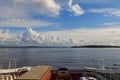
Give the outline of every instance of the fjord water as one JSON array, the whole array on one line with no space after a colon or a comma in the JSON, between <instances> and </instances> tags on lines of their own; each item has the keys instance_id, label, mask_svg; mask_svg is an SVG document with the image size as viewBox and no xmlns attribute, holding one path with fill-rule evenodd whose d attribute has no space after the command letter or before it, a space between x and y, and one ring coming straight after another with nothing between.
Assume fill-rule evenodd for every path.
<instances>
[{"instance_id":1,"label":"fjord water","mask_svg":"<svg viewBox=\"0 0 120 80\"><path fill-rule=\"evenodd\" d=\"M3 67L8 66L8 60L13 59L18 59L17 63L17 67L27 66L44 65L59 66L57 67L64 66L76 66L74 67L83 66L90 66L97 65L95 66L99 65L99 62L94 60L100 60L104 59L105 66L111 66L115 63L120 63L120 48L0 48L0 61L3 61L3 65L2 65ZM14 63L13 61L11 65L14 65Z\"/></svg>"}]
</instances>

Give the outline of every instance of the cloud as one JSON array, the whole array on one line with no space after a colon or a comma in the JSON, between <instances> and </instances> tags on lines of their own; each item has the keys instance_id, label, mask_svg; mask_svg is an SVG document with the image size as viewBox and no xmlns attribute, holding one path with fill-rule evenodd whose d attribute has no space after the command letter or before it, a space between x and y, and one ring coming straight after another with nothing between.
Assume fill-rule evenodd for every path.
<instances>
[{"instance_id":1,"label":"cloud","mask_svg":"<svg viewBox=\"0 0 120 80\"><path fill-rule=\"evenodd\" d=\"M5 17L5 16L8 17L15 15L21 16L21 14L24 18L24 16L22 15L29 16L31 15L29 14L36 13L40 15L50 16L54 17L55 16L59 16L61 8L61 6L54 1L56 0L1 0L0 7L0 11L1 11L0 15Z\"/></svg>"},{"instance_id":2,"label":"cloud","mask_svg":"<svg viewBox=\"0 0 120 80\"><path fill-rule=\"evenodd\" d=\"M85 3L90 4L88 3L95 4L119 4L119 1L117 0L90 0L92 1L88 0L74 0L77 2L81 3Z\"/></svg>"},{"instance_id":3,"label":"cloud","mask_svg":"<svg viewBox=\"0 0 120 80\"><path fill-rule=\"evenodd\" d=\"M100 13L104 15L105 16L115 16L120 17L120 9L112 8L92 8L94 9L90 9L89 12L96 13Z\"/></svg>"},{"instance_id":4,"label":"cloud","mask_svg":"<svg viewBox=\"0 0 120 80\"><path fill-rule=\"evenodd\" d=\"M99 28L93 29L76 29L72 30L58 31L41 32L38 32L34 31L30 28L29 27L26 31L20 34L14 34L10 33L7 29L6 31L0 30L0 45L17 46L66 46L79 45L77 46L82 45L119 45L120 47L120 36L119 38L120 32L120 28L105 28L97 29Z\"/></svg>"},{"instance_id":5,"label":"cloud","mask_svg":"<svg viewBox=\"0 0 120 80\"><path fill-rule=\"evenodd\" d=\"M35 1L40 9L45 13L49 13L49 15L51 15L58 16L61 9L60 5L58 4L53 0L35 0Z\"/></svg>"},{"instance_id":6,"label":"cloud","mask_svg":"<svg viewBox=\"0 0 120 80\"><path fill-rule=\"evenodd\" d=\"M1 10L0 14L0 18L3 19L17 18L22 18L26 17L26 13L27 14L24 9L20 9L16 7L10 6L2 6L4 7L0 7L0 12Z\"/></svg>"},{"instance_id":7,"label":"cloud","mask_svg":"<svg viewBox=\"0 0 120 80\"><path fill-rule=\"evenodd\" d=\"M53 0L1 0L0 5L0 26L5 27L43 27L48 26L55 25L56 22L51 22L50 19L48 21L49 16L51 18L56 18L54 17L59 16L61 8L59 4L58 4ZM48 17L47 19L41 18L43 17Z\"/></svg>"},{"instance_id":8,"label":"cloud","mask_svg":"<svg viewBox=\"0 0 120 80\"><path fill-rule=\"evenodd\" d=\"M77 16L81 15L85 13L83 9L77 4L73 4L75 5L71 4L74 2L71 0L69 0L68 5L70 9L70 11L74 13L75 16Z\"/></svg>"},{"instance_id":9,"label":"cloud","mask_svg":"<svg viewBox=\"0 0 120 80\"><path fill-rule=\"evenodd\" d=\"M22 5L25 6L27 8L27 10L32 10L37 12L43 14L44 16L45 14L49 16L59 16L60 13L59 13L61 9L61 6L55 2L55 0L13 0L13 3L17 6L17 5L21 4ZM32 5L30 6L30 5ZM31 6L33 6L31 7ZM24 8L23 8L24 9Z\"/></svg>"},{"instance_id":10,"label":"cloud","mask_svg":"<svg viewBox=\"0 0 120 80\"><path fill-rule=\"evenodd\" d=\"M108 27L120 27L120 22L106 22L108 23L104 23L101 25Z\"/></svg>"},{"instance_id":11,"label":"cloud","mask_svg":"<svg viewBox=\"0 0 120 80\"><path fill-rule=\"evenodd\" d=\"M26 20L22 19L24 20L20 19L6 19L8 20L0 21L0 26L9 27L43 27L55 25L57 24L55 23L44 21L38 20L34 20L28 19L30 20Z\"/></svg>"}]
</instances>

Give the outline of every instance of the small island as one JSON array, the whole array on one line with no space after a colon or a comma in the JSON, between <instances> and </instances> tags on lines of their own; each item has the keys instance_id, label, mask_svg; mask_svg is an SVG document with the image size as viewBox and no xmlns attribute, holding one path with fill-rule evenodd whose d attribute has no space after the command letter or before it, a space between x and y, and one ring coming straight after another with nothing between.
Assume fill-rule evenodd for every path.
<instances>
[{"instance_id":1,"label":"small island","mask_svg":"<svg viewBox=\"0 0 120 80\"><path fill-rule=\"evenodd\" d=\"M120 48L120 46L107 45L85 45L81 46L73 46L70 48Z\"/></svg>"}]
</instances>

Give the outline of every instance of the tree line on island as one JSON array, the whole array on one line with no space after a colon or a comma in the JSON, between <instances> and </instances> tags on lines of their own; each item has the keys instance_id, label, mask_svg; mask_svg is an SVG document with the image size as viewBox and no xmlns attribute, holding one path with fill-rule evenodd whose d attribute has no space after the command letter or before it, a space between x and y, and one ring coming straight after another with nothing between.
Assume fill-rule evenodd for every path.
<instances>
[{"instance_id":1,"label":"tree line on island","mask_svg":"<svg viewBox=\"0 0 120 80\"><path fill-rule=\"evenodd\" d=\"M108 45L85 45L81 46L73 46L70 48L120 48L120 46Z\"/></svg>"}]
</instances>

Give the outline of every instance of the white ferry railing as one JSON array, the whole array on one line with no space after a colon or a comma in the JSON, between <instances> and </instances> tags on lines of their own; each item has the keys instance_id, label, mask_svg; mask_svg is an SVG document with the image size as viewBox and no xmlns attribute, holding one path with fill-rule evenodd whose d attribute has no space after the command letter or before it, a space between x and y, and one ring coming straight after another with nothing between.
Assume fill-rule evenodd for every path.
<instances>
[{"instance_id":1,"label":"white ferry railing","mask_svg":"<svg viewBox=\"0 0 120 80\"><path fill-rule=\"evenodd\" d=\"M102 76L95 71L94 71L90 73L93 75L94 75L101 80L108 80Z\"/></svg>"}]
</instances>

